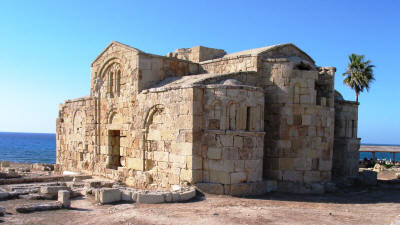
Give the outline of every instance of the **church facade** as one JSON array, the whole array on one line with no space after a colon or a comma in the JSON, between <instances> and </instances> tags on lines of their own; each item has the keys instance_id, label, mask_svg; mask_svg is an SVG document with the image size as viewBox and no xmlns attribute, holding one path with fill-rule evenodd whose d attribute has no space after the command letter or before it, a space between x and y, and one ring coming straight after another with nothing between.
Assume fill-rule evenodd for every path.
<instances>
[{"instance_id":1,"label":"church facade","mask_svg":"<svg viewBox=\"0 0 400 225\"><path fill-rule=\"evenodd\" d=\"M243 194L262 193L267 181L275 181L279 190L304 192L313 185L330 181L333 176L352 176L358 173L358 152L360 141L357 135L358 103L344 100L334 88L335 67L317 67L313 59L293 44L282 44L228 54L224 50L201 47L179 49L164 56L150 54L118 42L112 42L91 64L90 96L69 100L60 105L57 123L57 163L60 170L77 171L113 179L132 187L147 189L169 189L173 185L199 185L212 192L223 194Z\"/></svg>"}]
</instances>

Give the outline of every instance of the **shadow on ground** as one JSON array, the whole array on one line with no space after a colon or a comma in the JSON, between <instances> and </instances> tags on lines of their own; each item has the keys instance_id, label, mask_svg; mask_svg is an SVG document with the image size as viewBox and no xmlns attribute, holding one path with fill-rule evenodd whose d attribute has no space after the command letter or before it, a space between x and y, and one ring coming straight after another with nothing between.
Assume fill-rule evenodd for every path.
<instances>
[{"instance_id":1,"label":"shadow on ground","mask_svg":"<svg viewBox=\"0 0 400 225\"><path fill-rule=\"evenodd\" d=\"M379 182L377 186L365 187L356 187L341 189L334 193L318 194L299 194L276 192L270 193L262 196L246 197L250 199L271 200L283 201L300 202L328 203L345 204L364 204L387 203L400 203L400 184L395 184L388 182Z\"/></svg>"}]
</instances>

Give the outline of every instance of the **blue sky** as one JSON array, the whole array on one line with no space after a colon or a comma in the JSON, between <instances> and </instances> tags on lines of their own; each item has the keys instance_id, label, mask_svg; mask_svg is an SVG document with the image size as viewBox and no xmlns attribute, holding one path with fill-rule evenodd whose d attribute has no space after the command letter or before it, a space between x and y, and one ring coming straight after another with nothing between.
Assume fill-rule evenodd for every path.
<instances>
[{"instance_id":1,"label":"blue sky","mask_svg":"<svg viewBox=\"0 0 400 225\"><path fill-rule=\"evenodd\" d=\"M228 53L275 44L292 42L313 57L319 66L332 66L337 67L335 86L347 99L354 100L355 96L353 91L343 85L343 73L348 62L348 55L352 53L363 54L376 65L375 72L376 80L373 84L369 93L362 93L360 97L359 120L359 134L363 143L400 144L400 79L398 57L400 50L400 1L376 1L370 0L356 1L293 1L234 1L127 1L17 1L1 0L0 10L0 131L35 132L55 132L55 122L58 112L58 104L68 99L89 95L90 63L113 39L148 52L163 55L178 48L200 45L225 49Z\"/></svg>"}]
</instances>

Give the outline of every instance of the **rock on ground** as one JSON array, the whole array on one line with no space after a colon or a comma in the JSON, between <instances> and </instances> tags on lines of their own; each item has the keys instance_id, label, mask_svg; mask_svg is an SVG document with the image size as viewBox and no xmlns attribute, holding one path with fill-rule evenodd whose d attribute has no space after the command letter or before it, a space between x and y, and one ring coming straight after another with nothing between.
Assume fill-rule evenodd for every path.
<instances>
[{"instance_id":1,"label":"rock on ground","mask_svg":"<svg viewBox=\"0 0 400 225\"><path fill-rule=\"evenodd\" d=\"M15 208L16 211L20 213L28 213L38 211L57 210L62 208L62 204L58 202L52 202L50 203L41 203L25 205L19 206Z\"/></svg>"},{"instance_id":2,"label":"rock on ground","mask_svg":"<svg viewBox=\"0 0 400 225\"><path fill-rule=\"evenodd\" d=\"M6 212L5 208L1 207L0 208L0 217L4 216Z\"/></svg>"}]
</instances>

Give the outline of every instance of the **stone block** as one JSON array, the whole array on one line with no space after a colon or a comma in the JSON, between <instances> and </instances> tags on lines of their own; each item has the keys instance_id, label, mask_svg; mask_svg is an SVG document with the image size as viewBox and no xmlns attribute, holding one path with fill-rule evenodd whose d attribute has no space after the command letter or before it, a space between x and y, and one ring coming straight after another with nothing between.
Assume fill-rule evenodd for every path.
<instances>
[{"instance_id":1,"label":"stone block","mask_svg":"<svg viewBox=\"0 0 400 225\"><path fill-rule=\"evenodd\" d=\"M163 203L164 201L164 197L162 193L155 193L150 192L146 193L144 192L140 192L142 193L138 193L137 202L139 203L152 204Z\"/></svg>"},{"instance_id":2,"label":"stone block","mask_svg":"<svg viewBox=\"0 0 400 225\"><path fill-rule=\"evenodd\" d=\"M193 187L193 189L185 191L179 194L181 195L180 199L181 197L181 201L187 201L195 197L196 197L196 191Z\"/></svg>"},{"instance_id":3,"label":"stone block","mask_svg":"<svg viewBox=\"0 0 400 225\"><path fill-rule=\"evenodd\" d=\"M221 159L221 155L222 151L221 148L217 147L209 147L207 153L207 158L210 159Z\"/></svg>"},{"instance_id":4,"label":"stone block","mask_svg":"<svg viewBox=\"0 0 400 225\"><path fill-rule=\"evenodd\" d=\"M121 200L124 201L133 201L132 196L133 196L133 192L135 191L132 190L121 190Z\"/></svg>"},{"instance_id":5,"label":"stone block","mask_svg":"<svg viewBox=\"0 0 400 225\"><path fill-rule=\"evenodd\" d=\"M173 154L169 154L169 162L181 164L185 164L185 156L181 155Z\"/></svg>"},{"instance_id":6,"label":"stone block","mask_svg":"<svg viewBox=\"0 0 400 225\"><path fill-rule=\"evenodd\" d=\"M262 169L256 169L258 170L248 172L247 178L247 182L258 182L262 180Z\"/></svg>"},{"instance_id":7,"label":"stone block","mask_svg":"<svg viewBox=\"0 0 400 225\"><path fill-rule=\"evenodd\" d=\"M361 184L368 186L373 186L377 184L377 172L373 171L365 170L361 172L360 172L358 177Z\"/></svg>"},{"instance_id":8,"label":"stone block","mask_svg":"<svg viewBox=\"0 0 400 225\"><path fill-rule=\"evenodd\" d=\"M6 213L6 212L5 208L1 207L0 208L0 217L4 216Z\"/></svg>"},{"instance_id":9,"label":"stone block","mask_svg":"<svg viewBox=\"0 0 400 225\"><path fill-rule=\"evenodd\" d=\"M310 183L319 182L321 180L320 173L319 171L305 171L304 174L304 182L306 183Z\"/></svg>"},{"instance_id":10,"label":"stone block","mask_svg":"<svg viewBox=\"0 0 400 225\"><path fill-rule=\"evenodd\" d=\"M245 165L245 161L243 160L234 160L234 170L235 172L239 172L244 171Z\"/></svg>"},{"instance_id":11,"label":"stone block","mask_svg":"<svg viewBox=\"0 0 400 225\"><path fill-rule=\"evenodd\" d=\"M143 159L133 158L127 157L126 160L126 166L129 168L136 170L142 171L143 169Z\"/></svg>"},{"instance_id":12,"label":"stone block","mask_svg":"<svg viewBox=\"0 0 400 225\"><path fill-rule=\"evenodd\" d=\"M254 170L258 168L262 168L262 160L245 160L245 168L248 169L254 169Z\"/></svg>"},{"instance_id":13,"label":"stone block","mask_svg":"<svg viewBox=\"0 0 400 225\"><path fill-rule=\"evenodd\" d=\"M202 157L197 156L193 156L191 157L192 161L192 166L187 168L195 170L199 169L202 169L203 168L202 164L203 166L203 161Z\"/></svg>"},{"instance_id":14,"label":"stone block","mask_svg":"<svg viewBox=\"0 0 400 225\"><path fill-rule=\"evenodd\" d=\"M230 184L230 174L227 172L217 171L211 170L210 172L209 170L210 182L217 183L226 184Z\"/></svg>"},{"instance_id":15,"label":"stone block","mask_svg":"<svg viewBox=\"0 0 400 225\"><path fill-rule=\"evenodd\" d=\"M206 193L212 194L223 195L224 193L224 186L222 184L216 183L197 183L196 185L199 190Z\"/></svg>"},{"instance_id":16,"label":"stone block","mask_svg":"<svg viewBox=\"0 0 400 225\"><path fill-rule=\"evenodd\" d=\"M181 201L181 196L179 192L172 192L172 200L173 202L177 202Z\"/></svg>"},{"instance_id":17,"label":"stone block","mask_svg":"<svg viewBox=\"0 0 400 225\"><path fill-rule=\"evenodd\" d=\"M169 153L168 152L164 152L156 151L154 153L154 160L158 161L167 162L168 162Z\"/></svg>"},{"instance_id":18,"label":"stone block","mask_svg":"<svg viewBox=\"0 0 400 225\"><path fill-rule=\"evenodd\" d=\"M100 188L101 186L101 181L95 180L87 180L89 181L84 181L86 189L87 188Z\"/></svg>"},{"instance_id":19,"label":"stone block","mask_svg":"<svg viewBox=\"0 0 400 225\"><path fill-rule=\"evenodd\" d=\"M121 192L119 189L115 188L103 188L98 191L98 201L103 204L107 204L115 202L121 201Z\"/></svg>"},{"instance_id":20,"label":"stone block","mask_svg":"<svg viewBox=\"0 0 400 225\"><path fill-rule=\"evenodd\" d=\"M62 204L58 202L51 202L47 203L40 203L28 204L16 207L15 210L20 213L29 213L37 211L38 211L57 210L62 208Z\"/></svg>"},{"instance_id":21,"label":"stone block","mask_svg":"<svg viewBox=\"0 0 400 225\"><path fill-rule=\"evenodd\" d=\"M71 189L66 186L44 186L40 188L40 194L45 195L43 196L47 199L55 199L57 196L59 191L61 190L65 190L70 191L70 190Z\"/></svg>"},{"instance_id":22,"label":"stone block","mask_svg":"<svg viewBox=\"0 0 400 225\"><path fill-rule=\"evenodd\" d=\"M243 147L243 137L238 136L234 136L234 147L241 148Z\"/></svg>"},{"instance_id":23,"label":"stone block","mask_svg":"<svg viewBox=\"0 0 400 225\"><path fill-rule=\"evenodd\" d=\"M61 190L59 191L58 192L58 202L60 202L61 203L63 208L70 208L71 204L70 196L70 192L66 190Z\"/></svg>"},{"instance_id":24,"label":"stone block","mask_svg":"<svg viewBox=\"0 0 400 225\"><path fill-rule=\"evenodd\" d=\"M242 196L249 195L250 191L250 185L247 183L241 183L237 184L232 184L230 187L230 195L235 196Z\"/></svg>"},{"instance_id":25,"label":"stone block","mask_svg":"<svg viewBox=\"0 0 400 225\"><path fill-rule=\"evenodd\" d=\"M287 171L282 171L282 180L286 181L299 182L303 182L303 172L301 171L285 170Z\"/></svg>"},{"instance_id":26,"label":"stone block","mask_svg":"<svg viewBox=\"0 0 400 225\"><path fill-rule=\"evenodd\" d=\"M165 202L168 202L166 203L171 202L173 201L173 199L172 194L173 193L169 192L164 194L163 193Z\"/></svg>"},{"instance_id":27,"label":"stone block","mask_svg":"<svg viewBox=\"0 0 400 225\"><path fill-rule=\"evenodd\" d=\"M306 126L310 126L312 121L311 115L302 115L302 120L301 118L302 124L302 125Z\"/></svg>"},{"instance_id":28,"label":"stone block","mask_svg":"<svg viewBox=\"0 0 400 225\"><path fill-rule=\"evenodd\" d=\"M235 173L231 173L231 184L243 183L247 181L247 174L244 172L237 172Z\"/></svg>"},{"instance_id":29,"label":"stone block","mask_svg":"<svg viewBox=\"0 0 400 225\"><path fill-rule=\"evenodd\" d=\"M293 170L294 166L294 162L295 158L279 158L279 169L282 170Z\"/></svg>"},{"instance_id":30,"label":"stone block","mask_svg":"<svg viewBox=\"0 0 400 225\"><path fill-rule=\"evenodd\" d=\"M231 135L220 135L220 141L222 146L225 147L233 147L233 136Z\"/></svg>"},{"instance_id":31,"label":"stone block","mask_svg":"<svg viewBox=\"0 0 400 225\"><path fill-rule=\"evenodd\" d=\"M10 194L7 192L0 192L0 200L6 200L10 198Z\"/></svg>"}]
</instances>

